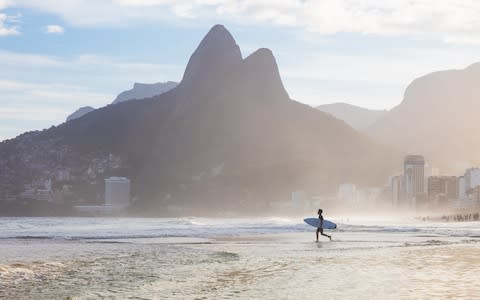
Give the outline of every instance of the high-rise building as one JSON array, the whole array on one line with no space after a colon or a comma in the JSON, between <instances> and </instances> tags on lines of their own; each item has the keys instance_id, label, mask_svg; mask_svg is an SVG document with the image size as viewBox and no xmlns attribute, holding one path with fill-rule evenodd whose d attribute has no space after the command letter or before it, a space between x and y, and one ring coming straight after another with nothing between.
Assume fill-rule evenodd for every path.
<instances>
[{"instance_id":1,"label":"high-rise building","mask_svg":"<svg viewBox=\"0 0 480 300\"><path fill-rule=\"evenodd\" d=\"M447 206L448 202L452 202L456 201L459 197L459 178L452 176L432 176L428 178L428 197L429 201L432 206Z\"/></svg>"},{"instance_id":2,"label":"high-rise building","mask_svg":"<svg viewBox=\"0 0 480 300\"><path fill-rule=\"evenodd\" d=\"M415 206L414 202L417 194L424 192L424 171L425 161L423 156L419 155L407 155L404 160L404 183L405 199L410 205Z\"/></svg>"},{"instance_id":3,"label":"high-rise building","mask_svg":"<svg viewBox=\"0 0 480 300\"><path fill-rule=\"evenodd\" d=\"M460 176L458 180L458 196L459 200L464 200L466 197L466 185L465 178L464 176Z\"/></svg>"},{"instance_id":4,"label":"high-rise building","mask_svg":"<svg viewBox=\"0 0 480 300\"><path fill-rule=\"evenodd\" d=\"M392 206L394 207L398 207L403 197L402 196L403 176L399 175L391 177L391 188Z\"/></svg>"},{"instance_id":5,"label":"high-rise building","mask_svg":"<svg viewBox=\"0 0 480 300\"><path fill-rule=\"evenodd\" d=\"M424 191L427 191L428 189L428 178L432 176L440 176L440 170L437 168L433 167L426 163L424 167L424 178L425 178L424 182L425 186L424 187Z\"/></svg>"},{"instance_id":6,"label":"high-rise building","mask_svg":"<svg viewBox=\"0 0 480 300\"><path fill-rule=\"evenodd\" d=\"M428 179L427 190L429 198L434 198L441 194L445 194L446 191L445 178L440 176L429 176Z\"/></svg>"},{"instance_id":7,"label":"high-rise building","mask_svg":"<svg viewBox=\"0 0 480 300\"><path fill-rule=\"evenodd\" d=\"M469 168L471 169L467 169L464 176L465 178L465 183L466 191L476 188L478 186L480 186L480 168Z\"/></svg>"},{"instance_id":8,"label":"high-rise building","mask_svg":"<svg viewBox=\"0 0 480 300\"><path fill-rule=\"evenodd\" d=\"M454 176L448 176L446 179L446 188L445 190L448 201L458 199L459 195L459 181L458 177Z\"/></svg>"},{"instance_id":9,"label":"high-rise building","mask_svg":"<svg viewBox=\"0 0 480 300\"><path fill-rule=\"evenodd\" d=\"M122 177L111 177L105 179L105 205L108 206L120 208L127 208L130 204L130 180L126 178Z\"/></svg>"}]
</instances>

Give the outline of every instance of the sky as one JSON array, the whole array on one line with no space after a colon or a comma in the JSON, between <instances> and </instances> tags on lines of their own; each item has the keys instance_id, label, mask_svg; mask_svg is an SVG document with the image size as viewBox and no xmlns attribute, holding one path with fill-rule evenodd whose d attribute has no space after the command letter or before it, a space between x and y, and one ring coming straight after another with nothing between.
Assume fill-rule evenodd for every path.
<instances>
[{"instance_id":1,"label":"sky","mask_svg":"<svg viewBox=\"0 0 480 300\"><path fill-rule=\"evenodd\" d=\"M132 87L134 82L148 83L180 80L189 57L205 34L214 24L223 24L234 36L245 57L260 47L271 48L276 58L284 84L291 98L312 106L335 102L344 102L372 109L390 109L401 102L405 88L414 79L434 71L449 69L462 69L480 60L480 1L466 0L188 0L0 0L0 140L11 138L26 131L39 130L62 123L69 114L83 106L101 107L111 103L117 94Z\"/></svg>"}]
</instances>

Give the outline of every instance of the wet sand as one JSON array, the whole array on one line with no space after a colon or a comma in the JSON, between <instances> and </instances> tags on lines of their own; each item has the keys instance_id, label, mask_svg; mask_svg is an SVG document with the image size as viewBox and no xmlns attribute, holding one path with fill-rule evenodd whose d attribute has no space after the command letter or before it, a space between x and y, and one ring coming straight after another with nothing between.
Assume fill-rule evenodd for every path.
<instances>
[{"instance_id":1,"label":"wet sand","mask_svg":"<svg viewBox=\"0 0 480 300\"><path fill-rule=\"evenodd\" d=\"M65 299L70 296L79 299L299 299L305 298L322 299L450 299L455 298L478 299L480 292L479 273L480 244L477 238L439 235L425 232L340 232L333 232L334 241L330 242L326 239L316 244L314 232L229 236L198 240L186 238L171 240L118 241L110 240L89 242L81 241L53 241L23 240L19 245L17 241L3 244L0 251L0 299Z\"/></svg>"}]
</instances>

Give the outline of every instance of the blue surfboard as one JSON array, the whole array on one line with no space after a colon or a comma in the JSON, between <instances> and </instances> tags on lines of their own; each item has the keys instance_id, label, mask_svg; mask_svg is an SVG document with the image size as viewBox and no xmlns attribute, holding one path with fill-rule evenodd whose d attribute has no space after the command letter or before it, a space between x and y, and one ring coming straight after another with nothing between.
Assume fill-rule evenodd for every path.
<instances>
[{"instance_id":1,"label":"blue surfboard","mask_svg":"<svg viewBox=\"0 0 480 300\"><path fill-rule=\"evenodd\" d=\"M305 217L304 222L311 226L318 228L320 225L320 223L319 218L306 218ZM326 229L336 229L337 227L337 225L331 221L325 220L323 222L323 228Z\"/></svg>"}]
</instances>

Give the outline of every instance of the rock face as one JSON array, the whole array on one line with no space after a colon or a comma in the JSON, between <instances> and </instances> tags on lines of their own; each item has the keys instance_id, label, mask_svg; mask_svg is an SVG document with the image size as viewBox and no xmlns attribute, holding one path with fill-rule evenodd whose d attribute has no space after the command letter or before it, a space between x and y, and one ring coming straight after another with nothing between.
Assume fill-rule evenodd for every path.
<instances>
[{"instance_id":1,"label":"rock face","mask_svg":"<svg viewBox=\"0 0 480 300\"><path fill-rule=\"evenodd\" d=\"M451 70L432 73L414 80L406 89L403 101L368 129L370 135L378 141L395 146L405 152L423 154L430 163L449 171L462 171L466 167L480 164L480 131L478 130L480 105L480 64L474 64L462 70Z\"/></svg>"},{"instance_id":2,"label":"rock face","mask_svg":"<svg viewBox=\"0 0 480 300\"><path fill-rule=\"evenodd\" d=\"M139 99L147 98L159 95L168 91L176 87L178 83L172 81L168 81L163 83L161 82L151 84L139 83L135 83L132 89L120 93L112 103L113 104L117 104L125 101Z\"/></svg>"},{"instance_id":3,"label":"rock face","mask_svg":"<svg viewBox=\"0 0 480 300\"><path fill-rule=\"evenodd\" d=\"M80 108L73 113L67 117L66 122L68 122L79 118L96 109L93 109L95 108L89 106L85 106Z\"/></svg>"},{"instance_id":4,"label":"rock face","mask_svg":"<svg viewBox=\"0 0 480 300\"><path fill-rule=\"evenodd\" d=\"M292 190L306 190L313 194L336 190L338 182L351 182L370 184L381 184L392 169L390 154L341 121L318 110L290 99L282 83L274 56L269 49L260 49L243 59L239 48L232 36L223 26L217 25L211 29L189 60L182 82L175 88L161 95L137 101L129 101L97 109L84 117L37 134L29 139L36 143L49 139L86 158L93 153L114 154L119 156L126 170L121 174L132 179L134 196L138 198L136 206L145 211L160 211L169 205L188 207L195 213L210 213L226 209L238 212L266 212L270 202L289 200ZM8 148L14 148L14 141Z\"/></svg>"},{"instance_id":5,"label":"rock face","mask_svg":"<svg viewBox=\"0 0 480 300\"><path fill-rule=\"evenodd\" d=\"M368 128L373 124L380 118L384 116L388 112L385 110L371 110L345 103L332 103L318 106L317 109L330 114L336 118L345 121L349 125L354 128L358 130L363 131Z\"/></svg>"}]
</instances>

